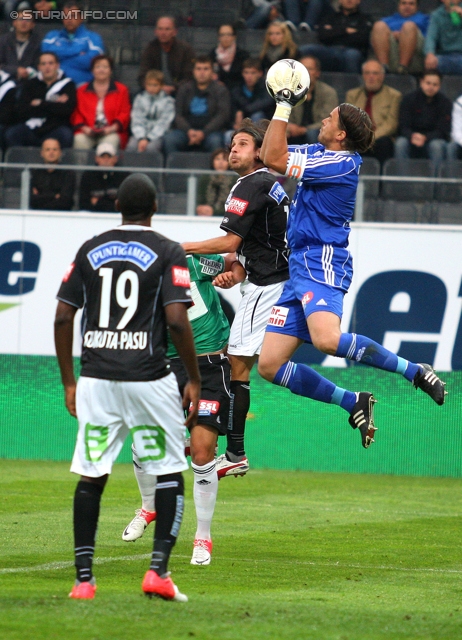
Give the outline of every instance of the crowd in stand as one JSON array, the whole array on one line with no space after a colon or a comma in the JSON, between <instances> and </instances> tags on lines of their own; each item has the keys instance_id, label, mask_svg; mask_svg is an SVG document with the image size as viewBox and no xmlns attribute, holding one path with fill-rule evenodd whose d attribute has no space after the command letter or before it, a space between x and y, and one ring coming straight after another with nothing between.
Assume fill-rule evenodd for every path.
<instances>
[{"instance_id":1,"label":"crowd in stand","mask_svg":"<svg viewBox=\"0 0 462 640\"><path fill-rule=\"evenodd\" d=\"M339 102L336 88L322 81L322 71L362 73L362 84L348 91L345 100L366 110L376 126L376 143L370 154L383 163L389 158L430 158L437 166L442 160L462 158L462 95L453 104L441 91L441 74L462 75L462 0L441 0L441 5L429 15L419 11L418 0L398 0L396 13L375 22L361 10L361 0L307 0L285 0L284 4L260 0L244 3L247 28L267 26L258 58L237 46L236 24L217 25L217 45L206 55L197 55L190 44L180 39L174 17L164 16L157 18L153 39L142 52L139 73L139 91L134 97L126 86L113 78L114 62L105 52L102 37L83 23L79 1L59 3L65 14L63 21L41 39L36 35L29 10L54 3L20 1L12 5L17 13L9 32L0 36L0 143L3 150L13 146L38 146L46 163L59 163L62 148L97 149L96 164L109 167L107 173L92 172L105 177L104 185L94 178L88 192L81 195L80 206L88 210L113 210L113 194L123 174L109 171L117 162L120 149L141 153L162 152L165 157L176 151L218 152L218 166L226 146L244 118L270 118L275 105L265 89L265 73L276 60L295 57L305 65L312 79L306 102L293 110L288 128L289 141L295 144L315 143L321 122ZM33 186L32 206L54 208L67 202L63 189L70 188L70 180L60 184L51 170L42 170ZM418 88L405 96L387 84L387 73L419 76ZM293 38L300 29L317 33L317 42L298 46ZM209 197L198 211L201 215L214 215L213 187L201 189ZM40 196L45 187L60 193L56 200ZM216 180L215 190L221 199L223 180Z\"/></svg>"}]
</instances>

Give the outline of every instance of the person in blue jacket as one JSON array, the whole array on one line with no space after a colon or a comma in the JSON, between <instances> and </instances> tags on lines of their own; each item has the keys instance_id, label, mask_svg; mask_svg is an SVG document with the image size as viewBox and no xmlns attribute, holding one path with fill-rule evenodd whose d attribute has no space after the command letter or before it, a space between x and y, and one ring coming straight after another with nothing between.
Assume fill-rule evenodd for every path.
<instances>
[{"instance_id":1,"label":"person in blue jacket","mask_svg":"<svg viewBox=\"0 0 462 640\"><path fill-rule=\"evenodd\" d=\"M96 56L104 53L104 45L100 35L87 29L83 24L82 8L78 2L70 1L63 6L64 17L62 22L65 29L49 31L46 35L41 44L42 52L52 52L58 56L61 68L67 76L71 78L77 86L86 82L90 82L93 78L90 68L92 59Z\"/></svg>"},{"instance_id":2,"label":"person in blue jacket","mask_svg":"<svg viewBox=\"0 0 462 640\"><path fill-rule=\"evenodd\" d=\"M419 73L423 71L424 65L424 54L423 54L425 38L430 20L430 16L418 10L418 0L398 0L397 11L393 14L383 18L374 23L371 35L371 44L378 61L386 67L390 72L403 74L410 73Z\"/></svg>"}]
</instances>

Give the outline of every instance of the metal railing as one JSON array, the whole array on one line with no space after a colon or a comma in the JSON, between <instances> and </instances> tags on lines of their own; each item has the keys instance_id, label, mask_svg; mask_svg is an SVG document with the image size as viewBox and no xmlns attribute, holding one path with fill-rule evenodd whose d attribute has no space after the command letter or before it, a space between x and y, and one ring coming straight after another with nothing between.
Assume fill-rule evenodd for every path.
<instances>
[{"instance_id":1,"label":"metal railing","mask_svg":"<svg viewBox=\"0 0 462 640\"><path fill-rule=\"evenodd\" d=\"M135 172L145 173L149 175L156 174L161 177L167 173L182 176L187 176L186 203L186 215L194 217L197 203L197 196L198 178L203 175L216 175L216 171L203 169L181 169L125 166L105 167L94 165L68 164L49 165L41 163L9 163L1 162L0 169L21 170L20 189L20 210L30 209L30 192L31 170L38 169L70 170L75 172L92 171L109 171L131 173ZM364 221L365 199L365 188L367 182L374 182L385 183L389 182L398 183L416 183L449 184L462 186L462 178L421 177L401 176L361 175L358 186L354 221L360 222ZM222 174L237 177L234 172L229 171ZM165 193L164 189L157 189L160 194Z\"/></svg>"}]
</instances>

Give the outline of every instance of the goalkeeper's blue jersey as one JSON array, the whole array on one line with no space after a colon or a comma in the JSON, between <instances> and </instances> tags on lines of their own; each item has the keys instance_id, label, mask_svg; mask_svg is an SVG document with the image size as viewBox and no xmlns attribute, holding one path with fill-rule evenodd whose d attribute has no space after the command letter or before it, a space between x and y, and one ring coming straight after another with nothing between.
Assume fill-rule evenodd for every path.
<instances>
[{"instance_id":1,"label":"goalkeeper's blue jersey","mask_svg":"<svg viewBox=\"0 0 462 640\"><path fill-rule=\"evenodd\" d=\"M300 180L290 208L287 230L288 246L294 251L315 245L330 245L343 248L347 248L350 229L349 223L353 216L360 168L362 161L361 156L356 152L326 150L322 144L289 146L289 155L286 175Z\"/></svg>"}]
</instances>

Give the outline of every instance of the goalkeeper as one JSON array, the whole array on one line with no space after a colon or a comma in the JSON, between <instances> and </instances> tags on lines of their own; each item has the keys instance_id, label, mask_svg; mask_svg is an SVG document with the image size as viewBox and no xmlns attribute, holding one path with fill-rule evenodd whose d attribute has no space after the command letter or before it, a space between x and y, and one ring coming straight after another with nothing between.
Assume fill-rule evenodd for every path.
<instances>
[{"instance_id":1,"label":"goalkeeper","mask_svg":"<svg viewBox=\"0 0 462 640\"><path fill-rule=\"evenodd\" d=\"M343 308L343 298L352 280L352 259L348 250L349 224L353 216L360 168L362 161L360 154L366 152L374 142L374 127L368 115L361 109L345 103L334 109L322 122L317 144L288 147L286 136L287 123L292 109L304 96L301 77L295 65L290 75L284 67L279 75L276 67L268 72L268 89L276 101L276 110L263 142L261 157L266 166L300 181L290 209L287 234L290 250L289 265L290 277L276 306L278 323L272 316L268 324L259 361L259 373L270 382L290 389L293 393L316 400L338 405L348 412L350 426L360 429L363 447L367 448L374 440L373 395L367 392L357 393L340 388L306 365L293 363L290 358L303 341L310 342L323 353L352 360L401 375L426 393L439 405L443 405L445 396L444 384L436 375L430 365L413 363L399 357L365 336L342 332L340 326Z\"/></svg>"}]
</instances>

